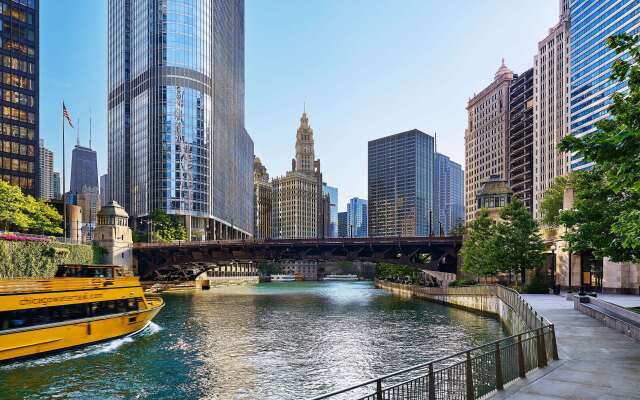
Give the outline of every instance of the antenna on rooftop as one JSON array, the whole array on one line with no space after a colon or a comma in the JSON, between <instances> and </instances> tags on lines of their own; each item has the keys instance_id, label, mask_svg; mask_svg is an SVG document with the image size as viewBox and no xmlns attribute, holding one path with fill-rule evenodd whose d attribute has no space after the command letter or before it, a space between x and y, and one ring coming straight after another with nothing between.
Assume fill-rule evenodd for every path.
<instances>
[{"instance_id":1,"label":"antenna on rooftop","mask_svg":"<svg viewBox=\"0 0 640 400\"><path fill-rule=\"evenodd\" d=\"M91 108L90 110L90 124L89 141L89 146L90 150L92 146L91 140L92 142L92 117Z\"/></svg>"}]
</instances>

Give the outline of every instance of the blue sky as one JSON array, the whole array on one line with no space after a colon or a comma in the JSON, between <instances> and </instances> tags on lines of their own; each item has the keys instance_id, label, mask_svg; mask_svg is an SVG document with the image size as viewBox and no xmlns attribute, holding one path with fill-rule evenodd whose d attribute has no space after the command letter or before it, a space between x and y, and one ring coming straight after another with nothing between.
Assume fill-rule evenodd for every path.
<instances>
[{"instance_id":1,"label":"blue sky","mask_svg":"<svg viewBox=\"0 0 640 400\"><path fill-rule=\"evenodd\" d=\"M304 101L315 133L316 151L327 183L339 188L340 210L346 209L349 197L367 197L367 140L415 128L431 133L438 132L438 150L461 164L464 160L464 131L467 121L465 106L469 97L490 83L502 57L516 73L531 67L537 44L558 19L558 0L317 0L245 0L246 126L255 143L255 152L265 163L271 176L283 175L290 166L294 150L295 135ZM81 143L88 146L90 110L93 122L93 148L97 150L100 175L106 171L107 157L106 124L106 0L41 0L41 76L40 135L55 153L55 170L61 170L61 100L65 100L74 120L80 119ZM67 172L70 167L71 148L75 142L75 132L67 130Z\"/></svg>"}]
</instances>

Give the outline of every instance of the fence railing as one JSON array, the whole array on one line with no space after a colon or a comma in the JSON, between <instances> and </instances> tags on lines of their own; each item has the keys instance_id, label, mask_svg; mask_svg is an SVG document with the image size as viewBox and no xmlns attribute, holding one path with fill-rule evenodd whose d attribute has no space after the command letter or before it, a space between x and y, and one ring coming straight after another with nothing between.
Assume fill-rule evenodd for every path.
<instances>
[{"instance_id":1,"label":"fence railing","mask_svg":"<svg viewBox=\"0 0 640 400\"><path fill-rule=\"evenodd\" d=\"M529 329L521 333L451 355L376 378L336 391L315 397L311 400L333 399L386 400L476 400L498 390L502 390L505 384L519 378L524 378L529 371L547 365L550 359L558 360L558 354L554 326L536 312L516 291L501 286L479 285L471 287L449 288L423 288L431 294L446 295L489 295L498 297L518 314Z\"/></svg>"}]
</instances>

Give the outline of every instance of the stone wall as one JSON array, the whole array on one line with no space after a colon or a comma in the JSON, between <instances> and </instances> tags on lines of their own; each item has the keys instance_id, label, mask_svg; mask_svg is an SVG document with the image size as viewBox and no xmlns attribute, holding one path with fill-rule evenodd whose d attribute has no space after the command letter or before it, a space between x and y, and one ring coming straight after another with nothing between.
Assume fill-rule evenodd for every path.
<instances>
[{"instance_id":1,"label":"stone wall","mask_svg":"<svg viewBox=\"0 0 640 400\"><path fill-rule=\"evenodd\" d=\"M380 281L376 281L376 287L390 291L401 296L414 297L479 313L493 316L499 319L509 334L516 334L540 327L541 317L514 291L494 285L484 285L456 288L431 288Z\"/></svg>"}]
</instances>

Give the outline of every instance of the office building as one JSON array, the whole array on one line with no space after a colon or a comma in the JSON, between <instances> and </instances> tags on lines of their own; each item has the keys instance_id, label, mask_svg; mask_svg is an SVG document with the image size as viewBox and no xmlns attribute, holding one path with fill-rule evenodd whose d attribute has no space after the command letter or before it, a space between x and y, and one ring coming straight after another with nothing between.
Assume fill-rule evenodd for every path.
<instances>
[{"instance_id":1,"label":"office building","mask_svg":"<svg viewBox=\"0 0 640 400\"><path fill-rule=\"evenodd\" d=\"M44 147L44 142L41 138L40 143L40 157L39 161L40 165L39 172L39 182L40 188L39 190L40 198L46 201L54 198L53 177L53 152L50 150Z\"/></svg>"},{"instance_id":2,"label":"office building","mask_svg":"<svg viewBox=\"0 0 640 400\"><path fill-rule=\"evenodd\" d=\"M181 218L190 239L234 239L253 236L253 143L244 126L244 0L150 0L144 1L108 0L108 159L109 193L113 199L125 207L136 223L135 228L139 230L145 227L143 220L156 208Z\"/></svg>"},{"instance_id":3,"label":"office building","mask_svg":"<svg viewBox=\"0 0 640 400\"><path fill-rule=\"evenodd\" d=\"M569 24L568 1L563 1L561 5L560 22L549 30L549 34L538 44L538 50L534 60L534 92L533 165L533 215L539 220L542 216L540 212L540 204L545 193L558 176L563 176L569 174L569 158L567 154L558 151L559 141L569 133L570 98L569 83Z\"/></svg>"},{"instance_id":4,"label":"office building","mask_svg":"<svg viewBox=\"0 0 640 400\"><path fill-rule=\"evenodd\" d=\"M323 211L322 176L320 170L320 161L315 159L313 130L310 125L306 112L302 113L300 124L296 134L295 157L292 161L292 170L287 172L285 176L272 179L273 194L272 219L272 233L275 238L286 239L323 237L325 226Z\"/></svg>"},{"instance_id":5,"label":"office building","mask_svg":"<svg viewBox=\"0 0 640 400\"><path fill-rule=\"evenodd\" d=\"M110 201L110 196L108 192L108 174L104 174L100 176L100 191L99 189L100 197L100 203L101 207L102 207L108 204L111 200Z\"/></svg>"},{"instance_id":6,"label":"office building","mask_svg":"<svg viewBox=\"0 0 640 400\"><path fill-rule=\"evenodd\" d=\"M590 134L597 130L595 123L610 116L608 108L612 103L611 95L616 92L628 91L626 82L611 81L611 67L614 61L627 55L619 55L607 46L607 40L610 36L622 33L638 34L640 30L640 3L636 0L615 0L595 2L591 0L573 0L570 5L570 133L579 137ZM593 164L583 159L581 154L572 154L570 158L570 170L581 170L590 168Z\"/></svg>"},{"instance_id":7,"label":"office building","mask_svg":"<svg viewBox=\"0 0 640 400\"><path fill-rule=\"evenodd\" d=\"M20 187L25 194L39 196L40 187L39 182L39 123L38 119L39 109L39 0L3 0L0 4L0 71L1 75L0 84L0 101L2 109L0 116L0 179Z\"/></svg>"},{"instance_id":8,"label":"office building","mask_svg":"<svg viewBox=\"0 0 640 400\"><path fill-rule=\"evenodd\" d=\"M433 221L433 233L437 235L448 235L453 228L459 227L464 225L464 173L461 165L453 161L448 157L436 152L435 157L433 187L434 204Z\"/></svg>"},{"instance_id":9,"label":"office building","mask_svg":"<svg viewBox=\"0 0 640 400\"><path fill-rule=\"evenodd\" d=\"M428 234L428 216L433 210L432 186L434 162L434 137L415 129L368 142L368 233L369 237L390 236L424 236Z\"/></svg>"},{"instance_id":10,"label":"office building","mask_svg":"<svg viewBox=\"0 0 640 400\"><path fill-rule=\"evenodd\" d=\"M491 175L498 175L502 179L508 180L509 174L509 113L510 85L515 77L513 72L505 66L504 60L495 74L493 82L479 93L470 98L467 106L468 116L468 125L465 131L465 183L464 187L466 222L474 219L477 211L476 202L476 193L482 182L487 181Z\"/></svg>"},{"instance_id":11,"label":"office building","mask_svg":"<svg viewBox=\"0 0 640 400\"><path fill-rule=\"evenodd\" d=\"M97 154L93 149L76 144L72 152L70 192L77 194L95 190L97 193L99 186L98 182L97 161Z\"/></svg>"},{"instance_id":12,"label":"office building","mask_svg":"<svg viewBox=\"0 0 640 400\"><path fill-rule=\"evenodd\" d=\"M339 212L338 215L338 237L339 237L343 238L348 237L348 212L344 211L346 212Z\"/></svg>"},{"instance_id":13,"label":"office building","mask_svg":"<svg viewBox=\"0 0 640 400\"><path fill-rule=\"evenodd\" d=\"M533 211L533 107L534 100L533 93L533 68L526 71L513 80L510 87L509 122L509 184L515 196L521 200L529 210Z\"/></svg>"},{"instance_id":14,"label":"office building","mask_svg":"<svg viewBox=\"0 0 640 400\"><path fill-rule=\"evenodd\" d=\"M61 191L61 184L60 173L58 172L53 172L53 183L52 181L54 199L57 200L61 200L62 196Z\"/></svg>"},{"instance_id":15,"label":"office building","mask_svg":"<svg viewBox=\"0 0 640 400\"><path fill-rule=\"evenodd\" d=\"M269 180L269 176L266 168L258 157L254 157L254 239L268 239L272 238L272 226L273 188Z\"/></svg>"},{"instance_id":16,"label":"office building","mask_svg":"<svg viewBox=\"0 0 640 400\"><path fill-rule=\"evenodd\" d=\"M338 213L337 209L338 205L338 189L335 187L329 186L325 183L323 183L323 195L328 196L329 206L329 211L328 215L329 217L327 233L327 237L338 237Z\"/></svg>"},{"instance_id":17,"label":"office building","mask_svg":"<svg viewBox=\"0 0 640 400\"><path fill-rule=\"evenodd\" d=\"M368 237L368 201L365 199L361 199L356 197L351 199L347 205L347 236L352 237Z\"/></svg>"}]
</instances>

